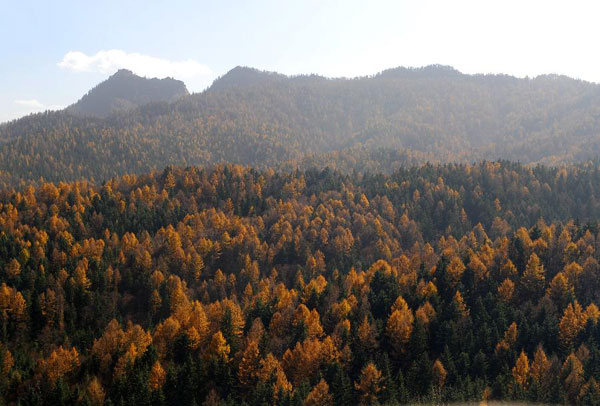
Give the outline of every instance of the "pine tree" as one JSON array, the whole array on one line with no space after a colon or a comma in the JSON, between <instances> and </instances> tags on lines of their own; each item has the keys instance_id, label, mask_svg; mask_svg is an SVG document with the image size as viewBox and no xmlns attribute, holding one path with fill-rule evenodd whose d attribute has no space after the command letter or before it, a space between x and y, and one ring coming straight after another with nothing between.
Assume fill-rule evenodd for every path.
<instances>
[{"instance_id":1,"label":"pine tree","mask_svg":"<svg viewBox=\"0 0 600 406\"><path fill-rule=\"evenodd\" d=\"M335 405L345 406L349 406L353 405L353 390L351 381L348 376L339 362L334 362L332 372L333 378L331 387Z\"/></svg>"},{"instance_id":2,"label":"pine tree","mask_svg":"<svg viewBox=\"0 0 600 406\"><path fill-rule=\"evenodd\" d=\"M382 389L380 399L383 404L390 405L394 405L398 404L398 395L396 385L392 374L390 362L389 357L384 353L382 364Z\"/></svg>"}]
</instances>

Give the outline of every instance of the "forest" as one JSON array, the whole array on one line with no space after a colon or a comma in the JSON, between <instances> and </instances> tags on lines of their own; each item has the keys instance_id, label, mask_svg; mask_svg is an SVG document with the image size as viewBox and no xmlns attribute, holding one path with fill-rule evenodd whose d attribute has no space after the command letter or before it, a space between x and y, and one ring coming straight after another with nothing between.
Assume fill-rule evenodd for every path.
<instances>
[{"instance_id":1,"label":"forest","mask_svg":"<svg viewBox=\"0 0 600 406\"><path fill-rule=\"evenodd\" d=\"M263 170L270 167L285 170L331 167L341 170L387 172L417 164L459 162L467 164L475 161L504 159L529 164L558 165L595 159L600 153L597 134L600 130L600 86L596 84L554 75L520 79L505 75L466 75L446 66L431 66L422 68L396 68L371 76L352 79L330 79L318 76L289 76L238 67L219 78L204 92L188 95L182 81L146 79L121 71L93 89L77 103L62 111L40 113L0 125L0 187L25 187L31 183L88 180L98 183L127 174L142 174L163 169L167 166L207 166L226 163L246 165Z\"/></svg>"},{"instance_id":2,"label":"forest","mask_svg":"<svg viewBox=\"0 0 600 406\"><path fill-rule=\"evenodd\" d=\"M107 178L103 181L43 182L0 190L0 405L365 405L510 400L579 405L600 405L600 165L596 162L559 166L527 165L505 161L484 161L477 163L430 163L393 168L389 173L324 169L250 168L232 164L197 166L169 166L161 170ZM12 125L35 125L33 120Z\"/></svg>"}]
</instances>

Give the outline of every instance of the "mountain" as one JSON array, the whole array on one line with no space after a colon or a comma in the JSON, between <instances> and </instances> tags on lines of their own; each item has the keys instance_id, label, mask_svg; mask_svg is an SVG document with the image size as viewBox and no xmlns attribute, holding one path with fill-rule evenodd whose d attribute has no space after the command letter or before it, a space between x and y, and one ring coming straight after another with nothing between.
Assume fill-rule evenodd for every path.
<instances>
[{"instance_id":1,"label":"mountain","mask_svg":"<svg viewBox=\"0 0 600 406\"><path fill-rule=\"evenodd\" d=\"M284 81L288 78L284 75L272 72L261 71L257 69L248 67L237 66L231 70L225 75L216 79L213 83L211 87L212 90L221 90L234 87L258 85L266 85L273 82L279 82Z\"/></svg>"},{"instance_id":2,"label":"mountain","mask_svg":"<svg viewBox=\"0 0 600 406\"><path fill-rule=\"evenodd\" d=\"M189 94L184 83L181 81L170 78L159 79L155 78L149 79L138 76L125 69L121 69L91 90L77 102L67 108L68 112L79 115L103 117L115 112L131 110L139 106L153 102L172 102Z\"/></svg>"},{"instance_id":3,"label":"mountain","mask_svg":"<svg viewBox=\"0 0 600 406\"><path fill-rule=\"evenodd\" d=\"M276 72L262 71L254 68L238 66L231 70L225 75L216 79L210 88L213 91L220 91L235 88L266 87L276 85L281 85L287 82L292 83L315 84L329 80L327 78L317 75L305 75L287 76Z\"/></svg>"},{"instance_id":4,"label":"mountain","mask_svg":"<svg viewBox=\"0 0 600 406\"><path fill-rule=\"evenodd\" d=\"M238 66L218 79L204 92L180 97L173 102L143 104L124 113L95 117L74 114L72 110L34 115L0 126L0 185L15 185L40 180L65 181L85 178L100 181L125 173L142 173L174 165L205 165L227 162L258 167L285 167L331 166L343 170L384 171L424 162L438 163L506 159L529 164L558 164L595 159L600 153L600 85L555 75L521 79L505 75L467 75L447 66L434 65L422 68L394 68L372 76L349 79L333 79L312 75L290 76ZM122 72L116 77L132 75Z\"/></svg>"},{"instance_id":5,"label":"mountain","mask_svg":"<svg viewBox=\"0 0 600 406\"><path fill-rule=\"evenodd\" d=\"M279 75L241 67L220 78L205 92L168 101L147 103L101 117L81 115L68 110L35 115L0 126L0 405L297 405L454 404L524 402L584 406L600 404L600 161L588 162L598 154L599 86L554 75L522 80L506 76L465 75L449 67L433 66L420 69L397 68L369 77L350 79ZM487 159L504 156L524 163Z\"/></svg>"}]
</instances>

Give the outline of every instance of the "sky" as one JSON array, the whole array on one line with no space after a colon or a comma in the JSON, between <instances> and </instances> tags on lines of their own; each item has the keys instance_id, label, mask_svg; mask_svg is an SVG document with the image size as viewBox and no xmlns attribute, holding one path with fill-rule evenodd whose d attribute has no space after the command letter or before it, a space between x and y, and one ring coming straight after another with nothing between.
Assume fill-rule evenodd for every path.
<instances>
[{"instance_id":1,"label":"sky","mask_svg":"<svg viewBox=\"0 0 600 406\"><path fill-rule=\"evenodd\" d=\"M184 81L191 92L199 92L209 86L213 80L238 65L289 74L318 74L330 77L351 77L369 75L397 66L416 67L432 64L449 65L465 73L503 73L521 77L552 73L600 83L600 55L597 51L597 41L600 37L599 2L574 0L566 1L404 0L306 0L208 1L146 0L60 1L0 0L0 123L31 113L62 108L74 102L121 67L145 77L174 77Z\"/></svg>"}]
</instances>

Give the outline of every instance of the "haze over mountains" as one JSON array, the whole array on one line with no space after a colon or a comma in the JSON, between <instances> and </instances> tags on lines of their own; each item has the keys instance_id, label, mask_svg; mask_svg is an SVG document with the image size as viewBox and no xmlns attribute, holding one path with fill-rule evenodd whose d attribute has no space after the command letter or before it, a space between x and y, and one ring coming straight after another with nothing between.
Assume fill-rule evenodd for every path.
<instances>
[{"instance_id":1,"label":"haze over mountains","mask_svg":"<svg viewBox=\"0 0 600 406\"><path fill-rule=\"evenodd\" d=\"M99 181L124 173L141 173L171 165L200 165L229 162L260 167L332 166L347 169L388 171L400 166L418 163L506 159L528 163L556 164L594 159L600 151L600 89L598 85L555 75L542 76L532 79L520 79L504 75L465 75L449 67L436 65L422 68L398 68L388 70L374 76L351 79L329 79L314 75L293 77L241 67L234 68L202 93L188 95L184 83L170 79L144 79L122 70L93 89L78 102L63 111L32 115L0 126L0 183L10 185L39 180L62 181L89 178Z\"/></svg>"}]
</instances>

